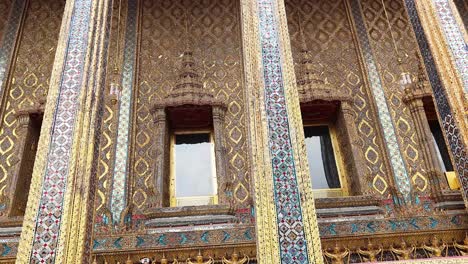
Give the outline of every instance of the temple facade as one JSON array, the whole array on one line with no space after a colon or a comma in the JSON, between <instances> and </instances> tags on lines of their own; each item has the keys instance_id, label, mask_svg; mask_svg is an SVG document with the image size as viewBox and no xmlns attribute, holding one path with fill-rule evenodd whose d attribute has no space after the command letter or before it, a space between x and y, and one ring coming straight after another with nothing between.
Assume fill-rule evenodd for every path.
<instances>
[{"instance_id":1,"label":"temple facade","mask_svg":"<svg viewBox=\"0 0 468 264\"><path fill-rule=\"evenodd\" d=\"M468 263L468 2L463 0L0 0L0 263L64 263L121 264L144 263L253 264L362 263L367 262Z\"/></svg>"}]
</instances>

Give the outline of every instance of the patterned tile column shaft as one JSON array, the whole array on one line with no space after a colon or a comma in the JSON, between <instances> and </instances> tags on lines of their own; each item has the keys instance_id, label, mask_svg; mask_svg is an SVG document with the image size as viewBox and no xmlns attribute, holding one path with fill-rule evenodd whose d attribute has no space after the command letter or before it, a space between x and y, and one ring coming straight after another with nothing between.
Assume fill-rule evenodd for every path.
<instances>
[{"instance_id":1,"label":"patterned tile column shaft","mask_svg":"<svg viewBox=\"0 0 468 264\"><path fill-rule=\"evenodd\" d=\"M262 202L256 202L257 209L263 213L265 208L261 208L272 202L274 215L272 219L263 219L265 215L257 215L258 221L272 221L276 229L276 241L261 241L265 239L271 239L275 237L261 234L263 232L272 232L268 230L257 230L259 243L277 243L277 246L271 245L269 251L279 249L279 259L273 259L268 256L261 256L264 249L260 249L260 263L286 263L290 264L315 263L323 263L310 183L303 169L308 166L306 161L298 156L304 156L304 138L298 139L302 133L298 98L296 88L291 84L295 82L284 5L282 0L256 0L254 19L259 34L255 39L259 41L260 45L256 47L262 52L259 64L262 74L261 99L262 110L263 139L265 151L269 153L263 162L269 169L264 171L264 178L259 181L266 181L265 185L272 189L271 197L261 191L255 195Z\"/></svg>"},{"instance_id":2,"label":"patterned tile column shaft","mask_svg":"<svg viewBox=\"0 0 468 264\"><path fill-rule=\"evenodd\" d=\"M51 82L38 149L43 150L36 158L28 203L25 216L17 258L17 263L85 263L89 246L90 222L92 214L93 187L92 176L95 172L93 159L96 155L94 145L100 117L99 105L102 100L104 72L106 67L105 60L108 40L110 0L69 0L66 4L52 75Z\"/></svg>"},{"instance_id":3,"label":"patterned tile column shaft","mask_svg":"<svg viewBox=\"0 0 468 264\"><path fill-rule=\"evenodd\" d=\"M381 78L379 74L372 50L371 46L369 42L369 38L365 24L362 15L360 4L358 0L350 0L350 6L352 15L356 26L357 34L362 51L364 63L366 67L372 94L375 100L380 124L382 128L387 150L390 158L390 162L398 189L403 195L406 202L411 202L411 185L409 177L398 142L395 131L395 126L388 105Z\"/></svg>"},{"instance_id":4,"label":"patterned tile column shaft","mask_svg":"<svg viewBox=\"0 0 468 264\"><path fill-rule=\"evenodd\" d=\"M119 104L118 117L118 124L116 150L116 155L113 174L113 179L111 205L111 210L114 223L120 222L120 216L126 205L126 199L128 170L130 156L128 152L130 143L130 139L132 112L133 88L136 56L137 20L137 0L129 0L128 3L125 37L124 58L121 83L122 87L122 93Z\"/></svg>"},{"instance_id":5,"label":"patterned tile column shaft","mask_svg":"<svg viewBox=\"0 0 468 264\"><path fill-rule=\"evenodd\" d=\"M455 62L456 67L462 80L465 93L468 93L468 44L466 41L466 32L463 26L458 23L455 17L455 11L451 8L455 8L454 4L449 2L453 0L432 0L435 6L436 11L439 19L440 25L443 31L445 38L446 42L450 48L451 54Z\"/></svg>"},{"instance_id":6,"label":"patterned tile column shaft","mask_svg":"<svg viewBox=\"0 0 468 264\"><path fill-rule=\"evenodd\" d=\"M466 207L468 208L468 160L467 141L468 131L463 127L466 127L466 121L463 106L458 106L457 99L464 100L462 90L461 95L457 94L456 87L456 78L447 67L452 67L452 64L446 64L442 59L447 59L446 52L437 48L440 40L436 31L430 22L431 18L425 15L427 14L420 5L430 4L429 1L421 1L418 3L414 0L405 0L405 5L411 21L412 25L426 68L434 95L435 102L445 137L448 143L451 154L462 188L462 192L465 202ZM465 57L466 55L466 43L465 45ZM466 62L464 68L468 67ZM423 29L423 21L425 26Z\"/></svg>"}]
</instances>

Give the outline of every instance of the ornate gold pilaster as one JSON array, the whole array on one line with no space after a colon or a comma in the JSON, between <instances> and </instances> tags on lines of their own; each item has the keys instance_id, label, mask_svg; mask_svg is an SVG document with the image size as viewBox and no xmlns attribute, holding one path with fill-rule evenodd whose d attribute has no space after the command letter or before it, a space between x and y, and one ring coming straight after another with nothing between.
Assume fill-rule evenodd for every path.
<instances>
[{"instance_id":1,"label":"ornate gold pilaster","mask_svg":"<svg viewBox=\"0 0 468 264\"><path fill-rule=\"evenodd\" d=\"M157 157L156 167L153 181L154 185L152 192L153 198L150 199L150 202L147 207L150 208L159 208L165 206L169 206L169 181L165 175L169 175L169 170L167 164L169 164L169 155L164 151L159 152L159 157ZM153 119L157 128L157 145L165 149L169 148L169 131L167 116L164 107L158 107L153 110Z\"/></svg>"},{"instance_id":2,"label":"ornate gold pilaster","mask_svg":"<svg viewBox=\"0 0 468 264\"><path fill-rule=\"evenodd\" d=\"M366 189L367 180L372 180L366 176L369 174L366 170L366 165L363 159L363 154L362 145L360 144L358 132L355 125L356 114L352 108L352 102L345 100L341 102L341 109L339 112L337 119L338 129L343 130L339 132L344 134L344 140L348 150L343 157L346 163L350 163L350 174L351 185L350 190L352 194L363 194Z\"/></svg>"},{"instance_id":3,"label":"ornate gold pilaster","mask_svg":"<svg viewBox=\"0 0 468 264\"><path fill-rule=\"evenodd\" d=\"M68 0L66 4L55 58L39 145L40 151L36 158L30 192L17 257L17 263L89 263L88 253L91 241L91 225L93 210L95 168L98 125L100 123L105 71L106 67L108 28L111 7L110 0Z\"/></svg>"},{"instance_id":4,"label":"ornate gold pilaster","mask_svg":"<svg viewBox=\"0 0 468 264\"><path fill-rule=\"evenodd\" d=\"M252 157L254 164L252 173L254 178L257 240L257 254L259 263L289 263L300 254L291 242L304 242L300 245L304 259L300 263L323 263L320 241L316 217L314 201L310 184L301 116L291 51L284 4L283 0L263 0L251 1L243 0L242 4L243 44L247 90L250 136L252 147ZM289 210L295 216L289 217L284 212ZM284 194L289 194L291 201L284 198ZM298 208L300 216L296 214Z\"/></svg>"},{"instance_id":5,"label":"ornate gold pilaster","mask_svg":"<svg viewBox=\"0 0 468 264\"><path fill-rule=\"evenodd\" d=\"M444 132L446 141L450 147L450 155L454 164L462 186L462 192L467 209L468 207L468 186L467 182L468 176L466 155L468 143L468 122L467 117L468 103L468 93L464 92L463 81L456 67L457 67L449 46L443 34L441 23L437 16L437 12L433 1L413 1L405 0L415 6L431 52L434 59L441 83L446 90L435 94L439 116L439 120ZM438 84L431 83L433 86Z\"/></svg>"},{"instance_id":6,"label":"ornate gold pilaster","mask_svg":"<svg viewBox=\"0 0 468 264\"><path fill-rule=\"evenodd\" d=\"M221 202L227 202L226 191L227 188L231 188L232 184L231 180L226 177L228 176L226 166L227 166L226 157L226 145L224 125L226 108L219 106L212 106L213 123L213 127L215 146L215 156L216 172L218 180L217 182L224 182L225 186L218 186L217 194ZM221 190L219 187L223 187Z\"/></svg>"},{"instance_id":7,"label":"ornate gold pilaster","mask_svg":"<svg viewBox=\"0 0 468 264\"><path fill-rule=\"evenodd\" d=\"M423 99L427 95L424 93L427 83L423 69L421 64L420 67L420 71L418 83L410 85L405 88L405 94L403 101L407 104L413 120L415 129L423 157L426 172L431 182L432 196L437 200L441 199L442 192L441 187L447 187L447 183L445 179L440 166L437 160L437 153L433 143L429 124L425 113Z\"/></svg>"}]
</instances>

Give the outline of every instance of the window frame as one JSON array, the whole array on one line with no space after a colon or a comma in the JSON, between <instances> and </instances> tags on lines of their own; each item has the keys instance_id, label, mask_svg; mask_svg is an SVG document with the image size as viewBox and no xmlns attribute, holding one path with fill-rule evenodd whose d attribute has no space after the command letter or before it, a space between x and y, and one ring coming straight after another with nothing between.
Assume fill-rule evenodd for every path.
<instances>
[{"instance_id":1,"label":"window frame","mask_svg":"<svg viewBox=\"0 0 468 264\"><path fill-rule=\"evenodd\" d=\"M343 157L340 148L339 140L337 136L336 130L336 126L331 122L304 122L303 128L310 127L317 127L324 126L328 127L328 129L332 145L336 168L337 168L338 176L341 188L317 189L313 189L312 179L309 170L309 179L312 186L312 190L315 198L327 198L338 197L349 196L349 192L347 180L347 173L345 169L344 164ZM304 140L306 138L304 134Z\"/></svg>"},{"instance_id":2,"label":"window frame","mask_svg":"<svg viewBox=\"0 0 468 264\"><path fill-rule=\"evenodd\" d=\"M211 203L206 205L219 205L218 192L218 181L216 167L215 139L214 134L214 128L209 129L177 129L170 131L169 160L170 160L169 179L169 207L192 206L199 206L197 205L179 205L178 198L176 194L176 165L175 140L177 135L204 134L209 134L209 142L212 143L210 153L212 160L211 168L214 194L210 196L193 196L183 197L187 200L203 197L210 197Z\"/></svg>"}]
</instances>

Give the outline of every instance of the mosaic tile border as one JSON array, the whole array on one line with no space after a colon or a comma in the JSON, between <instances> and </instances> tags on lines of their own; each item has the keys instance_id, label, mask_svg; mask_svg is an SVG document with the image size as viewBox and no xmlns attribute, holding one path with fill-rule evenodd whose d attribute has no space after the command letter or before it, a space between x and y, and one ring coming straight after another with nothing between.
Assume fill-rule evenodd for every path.
<instances>
[{"instance_id":1,"label":"mosaic tile border","mask_svg":"<svg viewBox=\"0 0 468 264\"><path fill-rule=\"evenodd\" d=\"M93 241L93 252L95 253L119 250L142 250L147 249L151 250L158 249L182 247L207 246L216 246L222 244L223 246L244 244L251 243L255 243L255 226L222 226L220 227L200 228L200 230L181 230L166 232L168 231L151 231L147 234L123 234L108 236L110 235L96 235Z\"/></svg>"},{"instance_id":2,"label":"mosaic tile border","mask_svg":"<svg viewBox=\"0 0 468 264\"><path fill-rule=\"evenodd\" d=\"M88 36L90 24L92 0L75 0L71 20L64 64L59 89L59 95L56 102L55 112L47 157L46 169L42 180L41 195L35 222L34 237L30 258L31 263L55 263L56 252L63 215L63 205L68 179L76 119L79 106L78 102L84 75L84 67L88 45Z\"/></svg>"},{"instance_id":3,"label":"mosaic tile border","mask_svg":"<svg viewBox=\"0 0 468 264\"><path fill-rule=\"evenodd\" d=\"M435 231L458 230L465 230L468 226L467 214L461 214L440 215L426 216L402 217L379 219L354 220L342 222L343 221L329 221L325 219L319 220L320 238L327 238L349 236L360 236L382 234L401 233L428 232Z\"/></svg>"},{"instance_id":4,"label":"mosaic tile border","mask_svg":"<svg viewBox=\"0 0 468 264\"><path fill-rule=\"evenodd\" d=\"M309 263L307 242L305 236L303 217L295 165L289 128L289 123L286 102L279 36L279 28L276 16L276 0L257 0L258 11L260 42L262 50L262 61L265 95L265 103L268 127L269 147L273 178L273 185L279 241L281 263Z\"/></svg>"},{"instance_id":5,"label":"mosaic tile border","mask_svg":"<svg viewBox=\"0 0 468 264\"><path fill-rule=\"evenodd\" d=\"M127 181L130 154L129 156L129 149L131 133L132 107L133 92L134 88L133 86L135 70L137 30L137 0L129 0L128 5L124 53L124 60L122 70L122 77L121 81L122 87L122 95L119 102L117 140L115 152L116 156L113 171L112 194L110 206L114 223L120 222L120 216L126 205Z\"/></svg>"},{"instance_id":6,"label":"mosaic tile border","mask_svg":"<svg viewBox=\"0 0 468 264\"><path fill-rule=\"evenodd\" d=\"M468 164L467 149L463 142L459 127L453 117L452 110L450 106L446 92L443 86L437 70L434 58L432 54L418 14L414 0L405 0L405 3L416 37L425 65L429 78L434 95L435 101L445 134L453 157L455 161L455 166L458 173L465 199L468 197Z\"/></svg>"},{"instance_id":7,"label":"mosaic tile border","mask_svg":"<svg viewBox=\"0 0 468 264\"><path fill-rule=\"evenodd\" d=\"M180 230L176 227L169 231L167 229L153 230L147 230L148 233L138 234L122 233L109 235L108 233L97 234L94 238L93 243L93 253L99 253L120 250L153 250L168 249L180 247L220 245L220 244L227 245L245 243L256 243L255 228L253 225L233 225L228 224L215 227L199 227L199 230L180 228ZM464 213L458 214L425 216L418 216L402 218L393 218L340 221L336 221L336 218L329 219L325 218L319 220L319 225L320 235L322 239L351 236L368 236L395 233L438 232L449 230L463 230L468 228L468 219Z\"/></svg>"},{"instance_id":8,"label":"mosaic tile border","mask_svg":"<svg viewBox=\"0 0 468 264\"><path fill-rule=\"evenodd\" d=\"M367 71L373 97L376 103L376 106L380 123L383 130L384 139L386 143L386 148L388 152L392 169L394 174L395 180L399 190L403 195L406 202L411 202L411 185L409 176L407 171L396 135L394 122L390 113L381 79L375 61L370 44L366 26L365 25L360 4L358 0L350 0L350 5L351 11L356 27L358 39L362 48L363 58Z\"/></svg>"},{"instance_id":9,"label":"mosaic tile border","mask_svg":"<svg viewBox=\"0 0 468 264\"><path fill-rule=\"evenodd\" d=\"M435 5L435 9L439 18L439 23L442 29L445 36L446 42L449 47L459 73L463 82L464 89L465 93L468 93L468 43L466 43L462 30L456 20L453 12L452 7L448 0L432 0Z\"/></svg>"},{"instance_id":10,"label":"mosaic tile border","mask_svg":"<svg viewBox=\"0 0 468 264\"><path fill-rule=\"evenodd\" d=\"M25 10L25 6L26 0L15 0L12 5L10 13L4 34L0 44L0 96L3 92L3 89L6 87L5 80L7 76L6 74L11 63L11 58L15 48L15 44L18 37L19 29L21 25L21 21Z\"/></svg>"}]
</instances>

